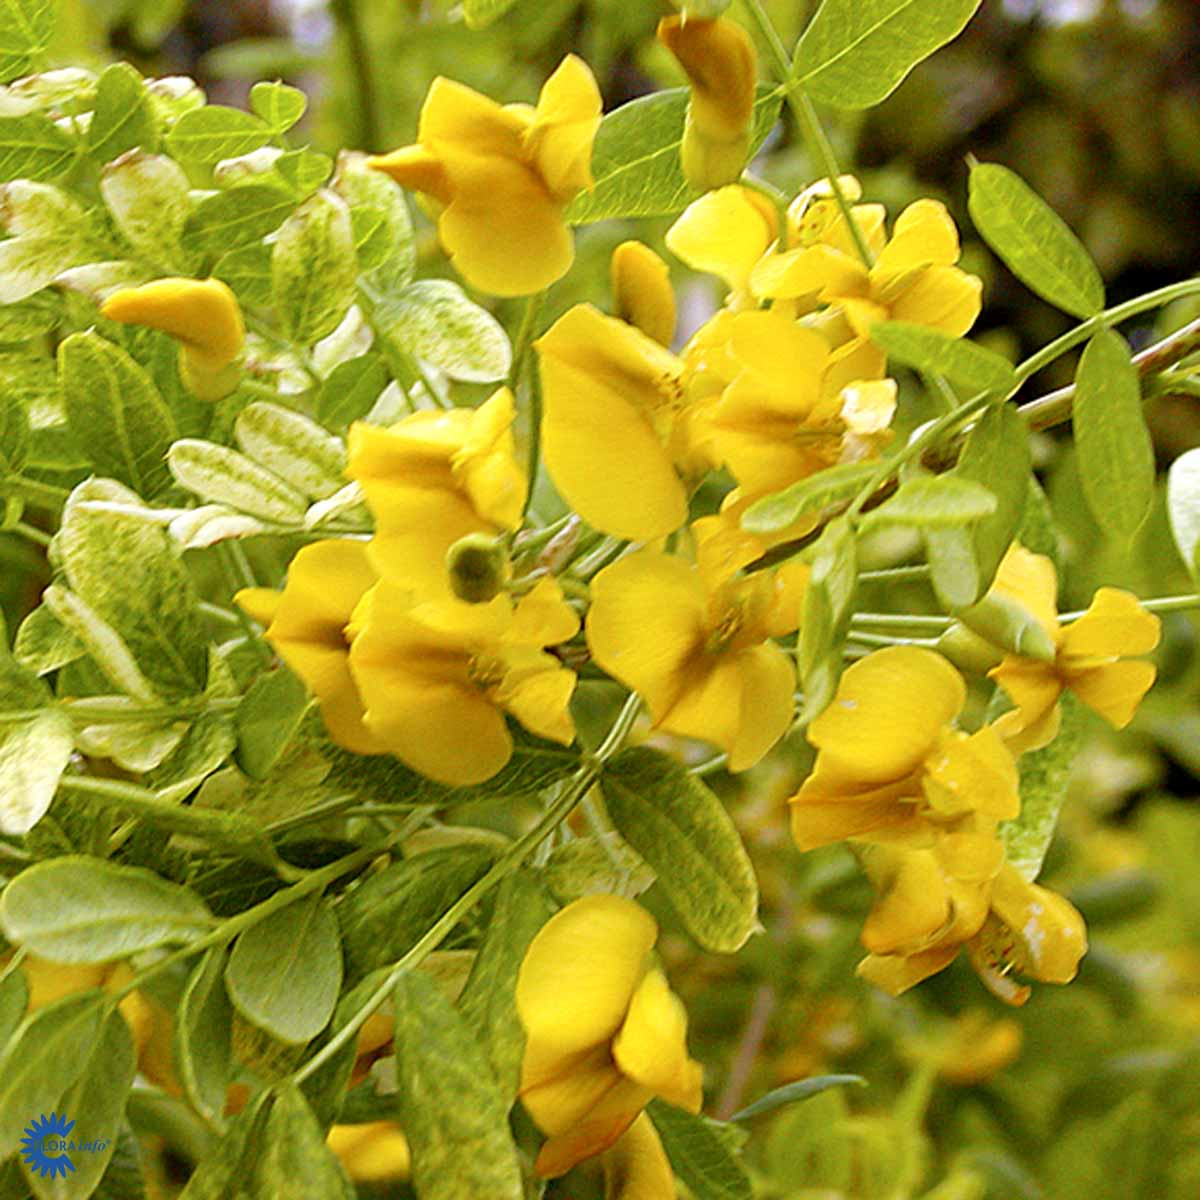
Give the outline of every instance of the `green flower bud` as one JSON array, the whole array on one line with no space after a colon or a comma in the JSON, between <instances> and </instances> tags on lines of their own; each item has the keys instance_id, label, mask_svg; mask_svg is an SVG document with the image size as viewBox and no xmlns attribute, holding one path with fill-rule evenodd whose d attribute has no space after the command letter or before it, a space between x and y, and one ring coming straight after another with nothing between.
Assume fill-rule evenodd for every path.
<instances>
[{"instance_id":1,"label":"green flower bud","mask_svg":"<svg viewBox=\"0 0 1200 1200\"><path fill-rule=\"evenodd\" d=\"M464 536L451 545L446 554L446 562L452 590L457 597L470 603L482 603L490 600L500 593L511 574L508 554L502 542L485 534L473 533Z\"/></svg>"},{"instance_id":2,"label":"green flower bud","mask_svg":"<svg viewBox=\"0 0 1200 1200\"><path fill-rule=\"evenodd\" d=\"M1056 646L1050 634L1045 630L1032 613L1017 601L1002 595L992 594L956 614L959 620L982 638L1002 651L1048 663L1056 658Z\"/></svg>"}]
</instances>

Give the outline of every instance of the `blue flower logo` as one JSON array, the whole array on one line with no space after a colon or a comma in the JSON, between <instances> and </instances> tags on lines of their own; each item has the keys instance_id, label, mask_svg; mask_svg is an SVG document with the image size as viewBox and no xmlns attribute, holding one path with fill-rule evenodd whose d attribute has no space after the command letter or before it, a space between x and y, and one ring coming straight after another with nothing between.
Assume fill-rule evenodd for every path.
<instances>
[{"instance_id":1,"label":"blue flower logo","mask_svg":"<svg viewBox=\"0 0 1200 1200\"><path fill-rule=\"evenodd\" d=\"M75 1122L52 1112L48 1118L43 1114L28 1125L21 1140L21 1156L33 1173L51 1179L74 1171L75 1167L66 1153L59 1150L57 1143L66 1141L67 1136L74 1127Z\"/></svg>"}]
</instances>

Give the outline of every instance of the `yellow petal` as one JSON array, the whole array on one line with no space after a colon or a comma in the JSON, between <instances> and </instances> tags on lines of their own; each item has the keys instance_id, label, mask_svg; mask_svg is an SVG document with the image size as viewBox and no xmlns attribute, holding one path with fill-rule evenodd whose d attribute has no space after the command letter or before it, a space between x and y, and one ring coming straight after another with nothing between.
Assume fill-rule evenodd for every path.
<instances>
[{"instance_id":1,"label":"yellow petal","mask_svg":"<svg viewBox=\"0 0 1200 1200\"><path fill-rule=\"evenodd\" d=\"M242 589L233 595L233 602L244 612L254 620L265 625L270 623L274 618L282 599L282 590L269 588L255 587Z\"/></svg>"},{"instance_id":2,"label":"yellow petal","mask_svg":"<svg viewBox=\"0 0 1200 1200\"><path fill-rule=\"evenodd\" d=\"M622 1025L632 997L645 973L646 959L657 937L657 927L652 917L635 902L613 895L589 895L568 905L546 923L531 942L520 969L515 992L516 1009L527 1035L527 1054L522 1076L522 1090L538 1085L544 1076L557 1077L562 1062L610 1042ZM537 1071L531 1069L531 1060L536 1060Z\"/></svg>"},{"instance_id":3,"label":"yellow petal","mask_svg":"<svg viewBox=\"0 0 1200 1200\"><path fill-rule=\"evenodd\" d=\"M498 388L473 414L460 447L452 456L451 464L453 476L460 481L476 513L500 529L515 529L520 523L526 500L527 484L524 470L516 461L512 427L515 416L515 399L507 387Z\"/></svg>"},{"instance_id":4,"label":"yellow petal","mask_svg":"<svg viewBox=\"0 0 1200 1200\"><path fill-rule=\"evenodd\" d=\"M907 206L896 220L892 237L878 257L872 271L873 278L888 279L916 267L931 265L952 265L958 261L960 249L957 227L943 203L929 199L921 199Z\"/></svg>"},{"instance_id":5,"label":"yellow petal","mask_svg":"<svg viewBox=\"0 0 1200 1200\"><path fill-rule=\"evenodd\" d=\"M1120 657L1150 653L1158 644L1162 625L1155 615L1145 610L1133 593L1103 586L1096 593L1086 613L1078 620L1066 626L1061 635L1060 652L1071 657Z\"/></svg>"},{"instance_id":6,"label":"yellow petal","mask_svg":"<svg viewBox=\"0 0 1200 1200\"><path fill-rule=\"evenodd\" d=\"M574 259L573 241L559 206L537 175L523 163L506 159L458 154L442 158L451 183L453 198L437 220L441 245L467 283L495 296L520 296L543 290L567 273Z\"/></svg>"},{"instance_id":7,"label":"yellow petal","mask_svg":"<svg viewBox=\"0 0 1200 1200\"><path fill-rule=\"evenodd\" d=\"M709 192L688 206L666 233L666 246L691 269L717 275L735 292L744 290L755 265L767 250L773 235L768 221L746 190L736 184Z\"/></svg>"},{"instance_id":8,"label":"yellow petal","mask_svg":"<svg viewBox=\"0 0 1200 1200\"><path fill-rule=\"evenodd\" d=\"M565 601L557 580L549 578L540 581L518 603L513 613L512 623L504 638L509 642L539 647L556 645L569 640L578 633L580 626L579 616Z\"/></svg>"},{"instance_id":9,"label":"yellow petal","mask_svg":"<svg viewBox=\"0 0 1200 1200\"><path fill-rule=\"evenodd\" d=\"M1067 681L1072 691L1086 704L1116 728L1123 728L1129 723L1145 695L1153 684L1156 676L1156 669L1153 664L1139 660L1113 662L1080 671L1068 670Z\"/></svg>"},{"instance_id":10,"label":"yellow petal","mask_svg":"<svg viewBox=\"0 0 1200 1200\"><path fill-rule=\"evenodd\" d=\"M463 84L438 76L431 85L421 110L418 132L418 141L433 153L443 146L455 152L517 160L522 156L524 135L531 122L529 117L520 115Z\"/></svg>"},{"instance_id":11,"label":"yellow petal","mask_svg":"<svg viewBox=\"0 0 1200 1200\"><path fill-rule=\"evenodd\" d=\"M866 268L848 254L825 245L815 245L764 258L750 274L750 288L757 297L768 299L786 299L818 296L827 300L865 296L868 289L868 276Z\"/></svg>"},{"instance_id":12,"label":"yellow petal","mask_svg":"<svg viewBox=\"0 0 1200 1200\"><path fill-rule=\"evenodd\" d=\"M978 812L998 820L1015 819L1020 813L1019 777L1012 754L994 728L986 726L969 737L961 733L944 738L926 763L925 795L932 807L944 816L949 817Z\"/></svg>"},{"instance_id":13,"label":"yellow petal","mask_svg":"<svg viewBox=\"0 0 1200 1200\"><path fill-rule=\"evenodd\" d=\"M939 947L909 956L896 955L882 956L871 955L861 961L856 968L856 974L893 996L897 996L948 966L957 954L960 946L955 945L946 947Z\"/></svg>"},{"instance_id":14,"label":"yellow petal","mask_svg":"<svg viewBox=\"0 0 1200 1200\"><path fill-rule=\"evenodd\" d=\"M402 187L430 195L442 205L449 204L453 197L451 181L440 158L434 153L421 145L409 145L383 155L371 156L366 160L369 167L386 174Z\"/></svg>"},{"instance_id":15,"label":"yellow petal","mask_svg":"<svg viewBox=\"0 0 1200 1200\"><path fill-rule=\"evenodd\" d=\"M591 584L591 605L587 619L587 641L593 657L604 670L642 695L650 709L652 719L658 721L669 711L689 685L689 665L697 655L705 637L705 596L698 573L679 559L646 549L620 560L598 573Z\"/></svg>"},{"instance_id":16,"label":"yellow petal","mask_svg":"<svg viewBox=\"0 0 1200 1200\"><path fill-rule=\"evenodd\" d=\"M996 723L998 733L1008 741L1013 734L1043 723L1056 706L1063 687L1063 681L1051 665L1010 655L987 674L1005 690L1016 706L1017 715L1006 714Z\"/></svg>"},{"instance_id":17,"label":"yellow petal","mask_svg":"<svg viewBox=\"0 0 1200 1200\"><path fill-rule=\"evenodd\" d=\"M613 1056L619 1068L626 1076L674 1105L698 1112L702 1101L702 1068L688 1057L686 1043L687 1015L681 1001L673 994L662 971L654 970L646 974L632 997L624 1022L613 1043Z\"/></svg>"},{"instance_id":18,"label":"yellow petal","mask_svg":"<svg viewBox=\"0 0 1200 1200\"><path fill-rule=\"evenodd\" d=\"M605 1200L673 1200L677 1195L674 1176L652 1121L643 1112L604 1156Z\"/></svg>"},{"instance_id":19,"label":"yellow petal","mask_svg":"<svg viewBox=\"0 0 1200 1200\"><path fill-rule=\"evenodd\" d=\"M915 803L900 796L892 789L883 788L860 795L824 796L806 795L804 789L790 799L792 836L799 850L805 851L851 838L868 838L893 835L922 828L925 823L918 815Z\"/></svg>"},{"instance_id":20,"label":"yellow petal","mask_svg":"<svg viewBox=\"0 0 1200 1200\"><path fill-rule=\"evenodd\" d=\"M394 1122L385 1120L352 1125L336 1125L331 1128L326 1140L329 1147L339 1159L352 1181L366 1183L378 1183L409 1178L411 1166L411 1157L407 1141L400 1127Z\"/></svg>"},{"instance_id":21,"label":"yellow petal","mask_svg":"<svg viewBox=\"0 0 1200 1200\"><path fill-rule=\"evenodd\" d=\"M1009 748L1012 754L1017 757L1030 751L1043 748L1056 738L1061 726L1061 712L1058 706L1054 705L1039 717L1026 723L1019 710L1013 710L1005 713L992 723L992 727Z\"/></svg>"},{"instance_id":22,"label":"yellow petal","mask_svg":"<svg viewBox=\"0 0 1200 1200\"><path fill-rule=\"evenodd\" d=\"M563 667L553 656L524 648L521 653L529 657L519 669L509 671L495 695L496 701L528 730L538 736L566 745L574 741L575 731L569 708L576 681L575 673Z\"/></svg>"},{"instance_id":23,"label":"yellow petal","mask_svg":"<svg viewBox=\"0 0 1200 1200\"><path fill-rule=\"evenodd\" d=\"M738 772L753 766L781 739L791 726L794 709L793 697L795 678L792 663L779 647L767 643L742 650L737 656L736 663L741 685L741 693L738 705L738 727L733 745L729 749L729 771Z\"/></svg>"},{"instance_id":24,"label":"yellow petal","mask_svg":"<svg viewBox=\"0 0 1200 1200\"><path fill-rule=\"evenodd\" d=\"M526 148L551 195L562 204L583 189L592 187L591 159L593 143L601 120L602 101L594 76L585 62L573 54L567 56L542 87L532 124L525 134Z\"/></svg>"},{"instance_id":25,"label":"yellow petal","mask_svg":"<svg viewBox=\"0 0 1200 1200\"><path fill-rule=\"evenodd\" d=\"M1065 898L1050 890L1026 881L1010 866L1005 866L995 880L992 898L992 910L1020 942L1025 973L1043 982L1065 983L1074 978L1080 960L1087 950L1086 928L1080 914Z\"/></svg>"},{"instance_id":26,"label":"yellow petal","mask_svg":"<svg viewBox=\"0 0 1200 1200\"><path fill-rule=\"evenodd\" d=\"M687 74L690 86L690 114L700 131L709 136L728 139L747 129L752 115L757 75L757 57L753 42L743 28L726 18L702 19L690 14L663 17L657 28L657 39L670 50Z\"/></svg>"},{"instance_id":27,"label":"yellow petal","mask_svg":"<svg viewBox=\"0 0 1200 1200\"><path fill-rule=\"evenodd\" d=\"M861 938L863 946L874 955L923 950L948 924L952 914L950 899L943 872L933 852L925 850L902 850L891 847L873 846L868 848L863 862L869 878L879 893L864 923Z\"/></svg>"},{"instance_id":28,"label":"yellow petal","mask_svg":"<svg viewBox=\"0 0 1200 1200\"><path fill-rule=\"evenodd\" d=\"M929 267L917 273L889 303L890 319L920 324L955 337L964 336L975 323L982 306L982 280L953 267Z\"/></svg>"},{"instance_id":29,"label":"yellow petal","mask_svg":"<svg viewBox=\"0 0 1200 1200\"><path fill-rule=\"evenodd\" d=\"M304 547L292 558L285 588L277 603L267 634L268 639L314 642L344 648L343 632L363 596L377 582L378 576L371 566L366 543L328 538Z\"/></svg>"},{"instance_id":30,"label":"yellow petal","mask_svg":"<svg viewBox=\"0 0 1200 1200\"><path fill-rule=\"evenodd\" d=\"M219 279L162 278L137 287L121 289L111 295L101 307L102 314L112 320L146 326L169 334L188 347L199 350L214 370L229 364L241 354L244 341L244 329L240 307L232 290Z\"/></svg>"},{"instance_id":31,"label":"yellow petal","mask_svg":"<svg viewBox=\"0 0 1200 1200\"><path fill-rule=\"evenodd\" d=\"M602 1153L614 1144L634 1122L654 1094L629 1080L621 1079L588 1113L585 1118L563 1133L552 1136L544 1143L535 1162L535 1169L542 1178L557 1178L585 1159Z\"/></svg>"},{"instance_id":32,"label":"yellow petal","mask_svg":"<svg viewBox=\"0 0 1200 1200\"><path fill-rule=\"evenodd\" d=\"M1018 602L1032 614L1052 640L1057 640L1059 633L1057 606L1057 578L1054 566L1049 558L1031 552L1015 541L1009 548L1001 562L991 590Z\"/></svg>"},{"instance_id":33,"label":"yellow petal","mask_svg":"<svg viewBox=\"0 0 1200 1200\"><path fill-rule=\"evenodd\" d=\"M526 1047L523 1065L521 1100L530 1117L542 1132L552 1137L566 1133L581 1122L616 1089L629 1084L614 1063L607 1043L566 1058L541 1043L533 1043Z\"/></svg>"},{"instance_id":34,"label":"yellow petal","mask_svg":"<svg viewBox=\"0 0 1200 1200\"><path fill-rule=\"evenodd\" d=\"M851 665L842 676L834 702L809 726L808 738L819 750L827 768L846 778L876 784L898 779L912 772L930 753L943 726L956 716L965 701L966 689L961 677L943 657L927 649L902 646L879 650Z\"/></svg>"},{"instance_id":35,"label":"yellow petal","mask_svg":"<svg viewBox=\"0 0 1200 1200\"><path fill-rule=\"evenodd\" d=\"M676 306L667 263L641 241L629 240L617 246L610 259L610 274L616 315L662 345L668 346L673 338L676 322Z\"/></svg>"}]
</instances>

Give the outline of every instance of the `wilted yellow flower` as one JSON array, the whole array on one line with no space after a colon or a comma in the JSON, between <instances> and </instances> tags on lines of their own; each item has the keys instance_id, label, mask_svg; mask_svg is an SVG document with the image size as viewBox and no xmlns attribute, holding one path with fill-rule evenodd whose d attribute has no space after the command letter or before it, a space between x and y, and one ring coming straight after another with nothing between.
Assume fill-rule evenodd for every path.
<instances>
[{"instance_id":1,"label":"wilted yellow flower","mask_svg":"<svg viewBox=\"0 0 1200 1200\"><path fill-rule=\"evenodd\" d=\"M628 240L617 246L610 259L610 270L614 304L618 318L633 326L663 346L669 346L674 334L676 319L676 307L667 264L649 247L637 240Z\"/></svg>"},{"instance_id":2,"label":"wilted yellow flower","mask_svg":"<svg viewBox=\"0 0 1200 1200\"><path fill-rule=\"evenodd\" d=\"M593 657L604 670L639 693L647 703L655 729L714 742L728 753L730 770L741 771L755 764L787 731L793 715L794 668L785 653L769 639L792 630L798 621L803 575L762 572L746 578L729 578L724 570L708 571L657 551L643 550L604 568L592 582L586 635Z\"/></svg>"},{"instance_id":3,"label":"wilted yellow flower","mask_svg":"<svg viewBox=\"0 0 1200 1200\"><path fill-rule=\"evenodd\" d=\"M377 580L365 543L331 538L305 546L293 557L284 590L253 588L240 590L233 599L244 611L267 626L264 636L288 666L298 675L318 701L323 719L333 741L357 753L378 754L388 749L365 727L363 706L349 666L349 648L357 629L353 617L365 595Z\"/></svg>"},{"instance_id":4,"label":"wilted yellow flower","mask_svg":"<svg viewBox=\"0 0 1200 1200\"><path fill-rule=\"evenodd\" d=\"M585 521L606 533L637 540L649 540L677 529L687 518L688 489L682 478L698 472L692 411L684 394L681 360L639 330L584 304L570 309L537 342L544 396L541 451L558 491Z\"/></svg>"},{"instance_id":5,"label":"wilted yellow flower","mask_svg":"<svg viewBox=\"0 0 1200 1200\"><path fill-rule=\"evenodd\" d=\"M835 463L866 457L886 438L897 400L894 381L881 379L884 357L868 341L856 340L832 355L823 336L778 314L763 311L738 313L729 318L730 350L739 371L709 411L708 422L714 454L726 464L748 496L755 497L786 487Z\"/></svg>"},{"instance_id":6,"label":"wilted yellow flower","mask_svg":"<svg viewBox=\"0 0 1200 1200\"><path fill-rule=\"evenodd\" d=\"M578 191L593 186L590 165L592 144L601 119L602 101L592 73L581 59L569 54L543 86L537 105L501 105L463 85L441 77L434 79L421 111L417 144L369 159L369 165L386 173L405 187L425 193L439 206L438 229L442 246L466 281L483 291L506 297L540 291L565 274L574 259L573 241L562 213Z\"/></svg>"},{"instance_id":7,"label":"wilted yellow flower","mask_svg":"<svg viewBox=\"0 0 1200 1200\"><path fill-rule=\"evenodd\" d=\"M757 55L752 41L744 29L726 18L702 19L688 13L662 18L657 29L658 40L672 52L688 76L690 95L681 150L683 174L692 186L704 191L737 181L749 157L751 125L757 77Z\"/></svg>"},{"instance_id":8,"label":"wilted yellow flower","mask_svg":"<svg viewBox=\"0 0 1200 1200\"><path fill-rule=\"evenodd\" d=\"M535 735L567 745L574 739L574 726L568 708L576 677L543 649L571 639L579 629L579 619L563 599L556 581L545 579L515 605L505 594L486 603L470 604L455 600L433 601L413 606L411 593L387 580L378 584L355 616L362 625L351 646L350 667L365 709L363 723L381 745L412 768L438 781L459 787L480 783L497 773L511 758L513 743L504 716L510 714Z\"/></svg>"},{"instance_id":9,"label":"wilted yellow flower","mask_svg":"<svg viewBox=\"0 0 1200 1200\"><path fill-rule=\"evenodd\" d=\"M523 467L517 462L511 428L516 411L510 390L501 387L480 408L417 412L386 428L357 422L350 429L348 475L359 482L375 519L375 536L368 549L377 572L423 596L437 597L450 594L445 554L458 539L473 533L496 534L518 528L528 488Z\"/></svg>"},{"instance_id":10,"label":"wilted yellow flower","mask_svg":"<svg viewBox=\"0 0 1200 1200\"><path fill-rule=\"evenodd\" d=\"M548 1138L537 1157L536 1170L545 1178L561 1175L582 1160L610 1148L633 1124L647 1103L656 1096L696 1113L701 1103L702 1071L686 1052L686 1011L650 958L658 930L652 917L632 901L612 895L592 895L573 902L548 921L531 942L518 976L514 1001L527 1037L519 1092L527 1112ZM644 1160L653 1153L642 1129L618 1156L615 1170L632 1172L634 1158ZM630 1190L629 1200L650 1192Z\"/></svg>"},{"instance_id":11,"label":"wilted yellow flower","mask_svg":"<svg viewBox=\"0 0 1200 1200\"><path fill-rule=\"evenodd\" d=\"M1158 645L1161 624L1130 592L1106 587L1098 589L1085 616L1065 626L1059 624L1057 612L1057 580L1053 562L1014 543L1002 561L991 592L1020 603L1050 638L1055 648L1054 661L1046 662L1010 654L989 673L1014 701L1016 708L1000 717L994 726L1018 753L1047 745L1057 734L1060 722L1059 697L1066 688L1116 728L1127 725L1157 675L1154 665L1143 660L1128 661L1124 656L1149 653Z\"/></svg>"},{"instance_id":12,"label":"wilted yellow flower","mask_svg":"<svg viewBox=\"0 0 1200 1200\"><path fill-rule=\"evenodd\" d=\"M140 286L118 289L100 306L103 316L122 323L140 325L166 332L180 343L180 371L185 384L201 399L218 400L233 391L241 377L237 364L244 346L244 324L236 296L225 283L217 279L163 278Z\"/></svg>"},{"instance_id":13,"label":"wilted yellow flower","mask_svg":"<svg viewBox=\"0 0 1200 1200\"><path fill-rule=\"evenodd\" d=\"M1021 1005L1029 998L1030 988L1018 980L1024 976L1041 982L1066 983L1073 979L1088 943L1082 917L1067 900L1050 890L1025 880L1010 864L1004 864L991 882L988 912L979 930L964 940L957 924L929 945L909 953L871 954L858 965L857 973L895 996L948 966L965 943L973 967L989 990L1006 1004Z\"/></svg>"},{"instance_id":14,"label":"wilted yellow flower","mask_svg":"<svg viewBox=\"0 0 1200 1200\"><path fill-rule=\"evenodd\" d=\"M842 676L834 701L809 725L808 738L818 751L814 770L791 801L793 836L802 850L846 839L929 841L932 835L953 831L961 820L981 817L1003 821L1019 814L1018 776L1010 751L990 725L969 736L950 725L965 704L966 688L959 673L941 656L924 648L897 646L876 651L850 666Z\"/></svg>"},{"instance_id":15,"label":"wilted yellow flower","mask_svg":"<svg viewBox=\"0 0 1200 1200\"><path fill-rule=\"evenodd\" d=\"M972 327L981 307L982 281L955 266L960 256L959 235L952 219L942 203L924 198L908 206L898 217L892 234L869 269L846 243L849 233L841 216L829 208L833 201L819 200L810 230L800 221L804 235L818 240L762 260L751 275L751 286L758 296L837 305L858 337L869 337L872 324L882 320L907 321L960 337Z\"/></svg>"},{"instance_id":16,"label":"wilted yellow flower","mask_svg":"<svg viewBox=\"0 0 1200 1200\"><path fill-rule=\"evenodd\" d=\"M671 1200L678 1195L673 1172L651 1119L643 1111L603 1157L606 1200Z\"/></svg>"},{"instance_id":17,"label":"wilted yellow flower","mask_svg":"<svg viewBox=\"0 0 1200 1200\"><path fill-rule=\"evenodd\" d=\"M769 248L776 235L775 211L766 199L753 191L737 185L730 185L708 193L689 205L670 227L665 238L668 248L692 269L717 275L728 285L735 308L753 302L747 289L753 269Z\"/></svg>"}]
</instances>

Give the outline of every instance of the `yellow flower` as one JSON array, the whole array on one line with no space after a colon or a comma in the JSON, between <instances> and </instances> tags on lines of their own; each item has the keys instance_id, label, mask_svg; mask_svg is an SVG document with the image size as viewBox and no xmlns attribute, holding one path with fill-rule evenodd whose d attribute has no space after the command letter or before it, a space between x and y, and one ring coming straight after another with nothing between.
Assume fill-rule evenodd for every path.
<instances>
[{"instance_id":1,"label":"yellow flower","mask_svg":"<svg viewBox=\"0 0 1200 1200\"><path fill-rule=\"evenodd\" d=\"M690 92L681 151L683 172L690 185L704 191L735 182L740 175L749 156L751 124L757 75L757 54L749 35L737 24L724 18L704 19L684 13L663 18L658 25L657 38L674 55L688 76Z\"/></svg>"},{"instance_id":2,"label":"yellow flower","mask_svg":"<svg viewBox=\"0 0 1200 1200\"><path fill-rule=\"evenodd\" d=\"M965 1086L986 1082L1020 1056L1023 1040L1023 1029L1013 1018L992 1019L985 1010L975 1009L962 1013L954 1022L940 1050L939 1075L953 1084Z\"/></svg>"},{"instance_id":3,"label":"yellow flower","mask_svg":"<svg viewBox=\"0 0 1200 1200\"><path fill-rule=\"evenodd\" d=\"M1098 589L1086 614L1065 627L1057 618L1057 579L1051 561L1014 543L1002 562L990 593L1013 600L1024 606L1053 642L1056 654L1050 663L1010 654L989 673L1014 701L1016 708L1000 717L994 726L1017 754L1047 745L1057 734L1060 722L1059 697L1066 688L1116 728L1127 725L1156 676L1155 665L1145 661L1127 661L1125 655L1150 653L1158 644L1161 624L1130 592L1106 587Z\"/></svg>"},{"instance_id":4,"label":"yellow flower","mask_svg":"<svg viewBox=\"0 0 1200 1200\"><path fill-rule=\"evenodd\" d=\"M388 1119L358 1124L339 1124L330 1128L326 1141L352 1180L363 1183L385 1183L390 1181L407 1179L410 1175L411 1159L408 1143L398 1124Z\"/></svg>"},{"instance_id":5,"label":"yellow flower","mask_svg":"<svg viewBox=\"0 0 1200 1200\"><path fill-rule=\"evenodd\" d=\"M537 342L544 396L542 450L548 471L561 495L583 519L600 531L644 542L678 529L687 517L688 491L680 476L698 472L691 412L682 385L683 362L637 329L586 305L577 305L561 317Z\"/></svg>"},{"instance_id":6,"label":"yellow flower","mask_svg":"<svg viewBox=\"0 0 1200 1200\"><path fill-rule=\"evenodd\" d=\"M630 239L618 245L611 256L610 265L611 282L617 316L663 346L669 346L674 334L676 319L676 307L667 264L646 244Z\"/></svg>"},{"instance_id":7,"label":"yellow flower","mask_svg":"<svg viewBox=\"0 0 1200 1200\"><path fill-rule=\"evenodd\" d=\"M845 839L929 841L934 835L955 829L959 822L979 816L1003 821L1019 814L1018 778L1012 756L992 726L969 735L950 726L966 701L966 689L961 677L942 656L922 648L900 646L878 650L850 666L842 677L834 701L810 725L807 738L819 750L813 772L791 800L793 837L802 850Z\"/></svg>"},{"instance_id":8,"label":"yellow flower","mask_svg":"<svg viewBox=\"0 0 1200 1200\"><path fill-rule=\"evenodd\" d=\"M465 280L483 291L506 297L541 291L566 273L574 258L572 238L562 213L578 191L593 186L590 165L592 144L601 119L601 96L588 66L576 56L568 55L543 86L537 105L501 105L463 85L441 77L435 79L423 105L418 128L418 143L369 160L369 165L384 172L404 186L427 194L440 208L437 219L441 245Z\"/></svg>"},{"instance_id":9,"label":"yellow flower","mask_svg":"<svg viewBox=\"0 0 1200 1200\"><path fill-rule=\"evenodd\" d=\"M576 678L543 648L569 640L579 629L579 619L563 599L556 581L545 579L515 605L505 594L481 605L446 599L411 606L411 593L385 580L373 590L356 616L362 624L351 646L350 667L365 709L364 724L381 745L412 768L437 781L456 786L479 784L497 773L511 757L513 742L504 718L509 713L533 734L567 745L574 739L574 727L568 708Z\"/></svg>"},{"instance_id":10,"label":"yellow flower","mask_svg":"<svg viewBox=\"0 0 1200 1200\"><path fill-rule=\"evenodd\" d=\"M450 595L445 554L454 543L470 533L496 534L519 527L527 490L524 469L517 463L511 428L516 410L510 390L500 388L480 408L416 412L388 428L356 423L350 429L348 475L359 482L375 519L376 531L368 552L379 574L430 598Z\"/></svg>"},{"instance_id":11,"label":"yellow flower","mask_svg":"<svg viewBox=\"0 0 1200 1200\"><path fill-rule=\"evenodd\" d=\"M1043 887L1027 881L1007 862L991 881L989 908L980 929L964 940L961 927L954 926L932 944L910 953L871 954L858 965L857 973L895 996L948 966L965 943L973 967L989 990L1006 1004L1021 1005L1029 998L1031 988L1017 980L1021 975L1041 982L1066 983L1073 979L1088 943L1082 917L1066 899Z\"/></svg>"},{"instance_id":12,"label":"yellow flower","mask_svg":"<svg viewBox=\"0 0 1200 1200\"><path fill-rule=\"evenodd\" d=\"M629 1130L649 1100L656 1096L696 1113L701 1103L702 1071L686 1052L686 1011L650 958L658 931L653 918L632 901L612 895L593 895L573 902L548 921L531 942L518 976L515 999L517 1012L527 1035L520 1085L521 1100L534 1122L548 1137L535 1162L538 1173L547 1179L561 1175L583 1159L604 1152ZM615 1170L632 1171L632 1160L652 1155L643 1127L618 1155ZM629 1190L629 1200L649 1192Z\"/></svg>"},{"instance_id":13,"label":"yellow flower","mask_svg":"<svg viewBox=\"0 0 1200 1200\"><path fill-rule=\"evenodd\" d=\"M773 312L741 312L730 318L730 349L739 371L709 412L708 421L714 454L725 463L750 498L776 491L836 463L865 457L887 436L896 401L896 386L892 380L881 380L884 358L868 341L856 340L832 355L823 336Z\"/></svg>"},{"instance_id":14,"label":"yellow flower","mask_svg":"<svg viewBox=\"0 0 1200 1200\"><path fill-rule=\"evenodd\" d=\"M656 551L642 550L602 570L592 582L586 637L594 659L604 670L643 696L655 727L669 733L712 741L728 753L730 770L741 771L755 764L787 731L793 715L794 670L785 653L768 639L794 628L798 618L800 593L795 587L796 577L763 572L744 579L727 577L728 563L709 571Z\"/></svg>"},{"instance_id":15,"label":"yellow flower","mask_svg":"<svg viewBox=\"0 0 1200 1200\"><path fill-rule=\"evenodd\" d=\"M674 1175L652 1121L643 1111L603 1157L606 1200L672 1200L677 1194Z\"/></svg>"},{"instance_id":16,"label":"yellow flower","mask_svg":"<svg viewBox=\"0 0 1200 1200\"><path fill-rule=\"evenodd\" d=\"M288 666L298 675L318 701L322 717L333 741L360 754L379 754L387 749L364 724L364 710L349 665L349 648L357 629L353 617L364 596L378 581L365 543L333 539L306 545L292 558L284 591L260 588L240 590L233 599L250 616L268 625L264 636Z\"/></svg>"},{"instance_id":17,"label":"yellow flower","mask_svg":"<svg viewBox=\"0 0 1200 1200\"><path fill-rule=\"evenodd\" d=\"M924 198L908 206L897 219L894 231L869 269L845 243L848 232L839 213L835 218L827 207L832 201L819 201L816 241L762 260L751 276L751 286L757 295L768 298L838 305L856 336L869 338L871 325L880 320L906 321L927 326L958 337L970 330L981 308L981 280L956 268L960 252L958 232L943 204Z\"/></svg>"},{"instance_id":18,"label":"yellow flower","mask_svg":"<svg viewBox=\"0 0 1200 1200\"><path fill-rule=\"evenodd\" d=\"M166 332L180 343L180 370L185 384L201 399L218 400L233 391L240 377L237 365L244 345L244 328L240 307L231 289L219 279L162 278L140 286L120 289L112 294L100 308L104 317L123 323L140 325Z\"/></svg>"},{"instance_id":19,"label":"yellow flower","mask_svg":"<svg viewBox=\"0 0 1200 1200\"><path fill-rule=\"evenodd\" d=\"M665 240L669 249L692 269L717 275L728 285L734 307L754 303L748 289L752 270L769 248L776 235L775 210L765 198L747 188L731 185L708 193L688 206L667 232Z\"/></svg>"}]
</instances>

